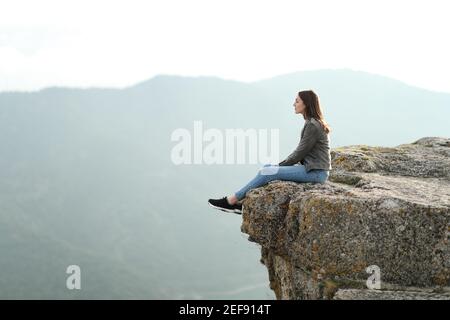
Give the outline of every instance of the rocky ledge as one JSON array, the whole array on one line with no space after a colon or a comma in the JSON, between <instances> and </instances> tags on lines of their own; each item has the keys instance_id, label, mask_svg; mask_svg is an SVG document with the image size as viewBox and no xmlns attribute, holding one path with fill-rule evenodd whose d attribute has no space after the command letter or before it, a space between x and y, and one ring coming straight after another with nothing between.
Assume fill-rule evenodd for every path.
<instances>
[{"instance_id":1,"label":"rocky ledge","mask_svg":"<svg viewBox=\"0 0 450 320\"><path fill-rule=\"evenodd\" d=\"M359 145L336 148L331 151L333 168L326 184L298 183L278 180L248 192L243 202L243 220L241 231L249 235L248 239L261 245L261 261L268 269L270 284L278 299L450 299L450 138L427 137L410 144L405 144L392 148ZM374 265L379 268L379 289L368 289L367 282L370 275L365 269Z\"/></svg>"}]
</instances>

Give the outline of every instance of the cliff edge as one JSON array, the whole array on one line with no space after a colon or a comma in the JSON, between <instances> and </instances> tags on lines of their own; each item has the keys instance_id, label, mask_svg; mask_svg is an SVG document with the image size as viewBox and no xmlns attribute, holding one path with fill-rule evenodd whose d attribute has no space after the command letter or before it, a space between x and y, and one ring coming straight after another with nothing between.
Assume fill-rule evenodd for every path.
<instances>
[{"instance_id":1,"label":"cliff edge","mask_svg":"<svg viewBox=\"0 0 450 320\"><path fill-rule=\"evenodd\" d=\"M450 299L450 138L427 137L410 144L405 144L392 148L359 145L336 148L331 151L333 168L326 184L299 183L278 180L248 192L243 202L243 219L241 231L249 235L248 239L261 245L261 261L268 269L270 284L278 299ZM370 275L365 269L375 265L379 270L379 289L368 289L367 282Z\"/></svg>"}]
</instances>

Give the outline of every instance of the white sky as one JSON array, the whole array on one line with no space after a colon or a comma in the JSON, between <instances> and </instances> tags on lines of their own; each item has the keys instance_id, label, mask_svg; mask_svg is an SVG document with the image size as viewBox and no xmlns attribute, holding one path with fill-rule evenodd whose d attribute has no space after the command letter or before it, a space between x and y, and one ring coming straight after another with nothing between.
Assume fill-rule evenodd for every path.
<instances>
[{"instance_id":1,"label":"white sky","mask_svg":"<svg viewBox=\"0 0 450 320\"><path fill-rule=\"evenodd\" d=\"M450 92L450 18L450 0L375 0L371 1L335 0L294 1L280 0L164 0L158 1L70 0L0 0L0 90L36 90L47 86L106 87L125 87L150 78L158 74L168 74L193 76L206 75L243 81L252 81L297 71L328 68L347 68L385 75L425 89Z\"/></svg>"}]
</instances>

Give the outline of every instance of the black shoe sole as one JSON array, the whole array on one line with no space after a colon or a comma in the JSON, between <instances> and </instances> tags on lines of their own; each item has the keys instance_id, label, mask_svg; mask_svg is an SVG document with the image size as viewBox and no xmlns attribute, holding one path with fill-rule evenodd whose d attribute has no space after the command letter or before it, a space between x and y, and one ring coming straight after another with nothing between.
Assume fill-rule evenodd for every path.
<instances>
[{"instance_id":1,"label":"black shoe sole","mask_svg":"<svg viewBox=\"0 0 450 320\"><path fill-rule=\"evenodd\" d=\"M237 209L228 209L216 206L215 206L209 202L208 203L209 205L214 208L225 212L238 214L242 214L242 211L241 211Z\"/></svg>"}]
</instances>

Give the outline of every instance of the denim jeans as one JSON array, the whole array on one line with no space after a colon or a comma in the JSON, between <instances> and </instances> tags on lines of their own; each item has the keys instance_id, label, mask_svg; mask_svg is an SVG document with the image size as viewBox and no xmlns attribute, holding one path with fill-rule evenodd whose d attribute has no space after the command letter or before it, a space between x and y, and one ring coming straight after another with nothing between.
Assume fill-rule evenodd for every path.
<instances>
[{"instance_id":1,"label":"denim jeans","mask_svg":"<svg viewBox=\"0 0 450 320\"><path fill-rule=\"evenodd\" d=\"M260 168L256 176L250 182L235 193L238 200L242 200L249 190L262 186L273 180L281 180L299 182L306 182L323 183L329 178L329 170L313 169L306 173L305 165L282 166L266 164L261 168Z\"/></svg>"}]
</instances>

